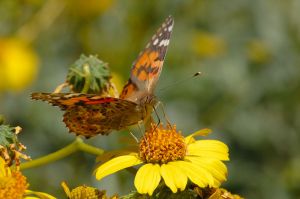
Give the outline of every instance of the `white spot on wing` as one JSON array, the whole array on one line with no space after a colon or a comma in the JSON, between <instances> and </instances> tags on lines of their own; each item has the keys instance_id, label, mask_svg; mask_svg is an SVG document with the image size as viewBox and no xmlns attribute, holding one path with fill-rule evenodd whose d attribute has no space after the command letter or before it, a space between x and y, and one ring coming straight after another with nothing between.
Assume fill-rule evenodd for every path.
<instances>
[{"instance_id":1,"label":"white spot on wing","mask_svg":"<svg viewBox=\"0 0 300 199\"><path fill-rule=\"evenodd\" d=\"M171 25L168 27L168 31L171 32L173 27L173 25Z\"/></svg>"},{"instance_id":2,"label":"white spot on wing","mask_svg":"<svg viewBox=\"0 0 300 199\"><path fill-rule=\"evenodd\" d=\"M159 44L159 46L168 46L169 42L169 40L167 38L166 40L162 40Z\"/></svg>"},{"instance_id":3,"label":"white spot on wing","mask_svg":"<svg viewBox=\"0 0 300 199\"><path fill-rule=\"evenodd\" d=\"M158 41L158 38L156 38L153 43L153 45L157 45Z\"/></svg>"},{"instance_id":4,"label":"white spot on wing","mask_svg":"<svg viewBox=\"0 0 300 199\"><path fill-rule=\"evenodd\" d=\"M168 46L170 40L165 40L165 46Z\"/></svg>"},{"instance_id":5,"label":"white spot on wing","mask_svg":"<svg viewBox=\"0 0 300 199\"><path fill-rule=\"evenodd\" d=\"M159 44L159 46L163 46L164 45L164 41L166 40L161 40Z\"/></svg>"}]
</instances>

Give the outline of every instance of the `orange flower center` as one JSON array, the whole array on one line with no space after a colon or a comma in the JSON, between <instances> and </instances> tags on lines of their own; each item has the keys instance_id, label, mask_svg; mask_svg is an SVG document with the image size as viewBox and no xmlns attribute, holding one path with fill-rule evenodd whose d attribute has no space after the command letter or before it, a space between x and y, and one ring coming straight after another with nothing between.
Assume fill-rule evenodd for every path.
<instances>
[{"instance_id":1,"label":"orange flower center","mask_svg":"<svg viewBox=\"0 0 300 199\"><path fill-rule=\"evenodd\" d=\"M151 124L150 130L148 130L140 141L139 146L139 157L145 162L152 163L156 163L163 164L172 161L183 159L186 154L187 150L186 145L184 141L184 137L182 136L180 130L178 133L176 130L176 126L164 128L162 125L157 126L156 124Z\"/></svg>"},{"instance_id":2,"label":"orange flower center","mask_svg":"<svg viewBox=\"0 0 300 199\"><path fill-rule=\"evenodd\" d=\"M86 186L80 186L78 187L77 187L71 191L70 199L74 199L89 198L100 198L105 197L105 192L101 192L101 191L95 188Z\"/></svg>"},{"instance_id":3,"label":"orange flower center","mask_svg":"<svg viewBox=\"0 0 300 199\"><path fill-rule=\"evenodd\" d=\"M0 177L0 198L6 198L10 199L15 198L23 198L24 193L28 186L28 184L26 180L26 177L22 175L22 173L18 171L14 171L8 176L4 176Z\"/></svg>"}]
</instances>

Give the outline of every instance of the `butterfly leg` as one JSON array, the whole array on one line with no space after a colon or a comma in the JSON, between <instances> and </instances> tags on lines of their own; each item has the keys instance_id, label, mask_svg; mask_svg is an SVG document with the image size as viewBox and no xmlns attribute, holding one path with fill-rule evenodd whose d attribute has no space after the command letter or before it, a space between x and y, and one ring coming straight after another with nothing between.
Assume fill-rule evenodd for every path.
<instances>
[{"instance_id":1,"label":"butterfly leg","mask_svg":"<svg viewBox=\"0 0 300 199\"><path fill-rule=\"evenodd\" d=\"M144 126L144 128L142 127L143 126L143 123L145 121L141 120L138 123L139 130L141 133L142 136L144 136L145 133L144 132L145 132L145 126ZM144 125L145 125L145 124Z\"/></svg>"},{"instance_id":2,"label":"butterfly leg","mask_svg":"<svg viewBox=\"0 0 300 199\"><path fill-rule=\"evenodd\" d=\"M160 107L163 113L165 119L168 125L168 126L172 126L169 119L166 114L165 111L163 103L159 101L157 104L157 107Z\"/></svg>"},{"instance_id":3,"label":"butterfly leg","mask_svg":"<svg viewBox=\"0 0 300 199\"><path fill-rule=\"evenodd\" d=\"M157 124L156 124L154 129L153 130L154 132L161 123L161 120L159 116L155 106L153 106L153 109L154 111L158 121Z\"/></svg>"},{"instance_id":4,"label":"butterfly leg","mask_svg":"<svg viewBox=\"0 0 300 199\"><path fill-rule=\"evenodd\" d=\"M134 139L135 139L136 142L139 143L139 140L137 136L135 136L132 130L133 130L133 126L128 127L126 128ZM137 123L137 124L139 131L143 137L144 135L143 130L141 125L143 121L142 120Z\"/></svg>"},{"instance_id":5,"label":"butterfly leg","mask_svg":"<svg viewBox=\"0 0 300 199\"><path fill-rule=\"evenodd\" d=\"M139 141L137 137L130 131L129 132L136 142L139 143Z\"/></svg>"}]
</instances>

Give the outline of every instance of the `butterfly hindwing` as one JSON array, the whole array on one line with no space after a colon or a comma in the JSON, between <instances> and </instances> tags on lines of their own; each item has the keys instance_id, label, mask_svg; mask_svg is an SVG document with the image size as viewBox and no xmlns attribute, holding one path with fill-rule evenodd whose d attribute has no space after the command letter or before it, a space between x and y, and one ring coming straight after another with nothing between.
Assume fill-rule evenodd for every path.
<instances>
[{"instance_id":1,"label":"butterfly hindwing","mask_svg":"<svg viewBox=\"0 0 300 199\"><path fill-rule=\"evenodd\" d=\"M111 102L107 102L98 104L89 104L76 106L72 108L65 111L64 118L63 120L71 132L74 132L78 135L82 135L86 137L90 137L99 134L105 135L109 134L113 130L119 130L127 127L131 125L135 124L139 121L144 117L143 112L138 105L132 102L124 100L119 99Z\"/></svg>"},{"instance_id":2,"label":"butterfly hindwing","mask_svg":"<svg viewBox=\"0 0 300 199\"><path fill-rule=\"evenodd\" d=\"M64 93L33 93L32 96L33 99L46 101L50 103L55 106L59 106L63 110L65 111L63 120L68 128L69 128L70 132L74 132L78 135L82 135L86 137L90 137L99 134L108 134L112 130L118 130L137 123L139 121L144 117L144 113L140 106L133 102L117 98L107 97L102 97L94 94Z\"/></svg>"}]
</instances>

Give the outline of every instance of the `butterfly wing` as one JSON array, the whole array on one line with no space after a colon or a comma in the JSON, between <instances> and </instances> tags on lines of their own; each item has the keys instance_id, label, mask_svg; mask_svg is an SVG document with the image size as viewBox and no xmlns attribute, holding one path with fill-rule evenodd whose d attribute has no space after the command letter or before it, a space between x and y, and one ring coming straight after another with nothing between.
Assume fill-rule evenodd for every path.
<instances>
[{"instance_id":1,"label":"butterfly wing","mask_svg":"<svg viewBox=\"0 0 300 199\"><path fill-rule=\"evenodd\" d=\"M139 121L143 120L148 117L149 110L145 107L140 105L140 101L144 97L152 94L161 72L169 41L173 27L173 19L170 15L157 31L145 48L134 62L131 71L131 75L129 81L124 87L122 92L120 98L102 97L98 95L91 94L69 93L33 93L31 97L33 99L46 101L55 106L58 106L65 111L64 118L64 122L71 132L88 137L89 137L99 134L107 134L113 129L118 130L131 125L135 124Z\"/></svg>"},{"instance_id":2,"label":"butterfly wing","mask_svg":"<svg viewBox=\"0 0 300 199\"><path fill-rule=\"evenodd\" d=\"M87 137L91 137L100 134L104 135L108 134L113 130L118 130L137 123L139 121L145 117L145 112L140 106L133 102L117 98L107 97L102 97L98 95L90 94L68 93L34 93L31 95L32 99L47 101L55 106L59 106L63 110L65 111L63 120L68 128L70 132Z\"/></svg>"},{"instance_id":3,"label":"butterfly wing","mask_svg":"<svg viewBox=\"0 0 300 199\"><path fill-rule=\"evenodd\" d=\"M139 103L140 99L141 99L147 95L152 94L161 73L162 68L163 64L173 27L174 22L172 17L170 15L163 23L154 35L143 51L139 54L138 58L134 62L131 71L130 79L129 79L127 84L125 85L121 94L120 98L129 100L135 102Z\"/></svg>"},{"instance_id":4,"label":"butterfly wing","mask_svg":"<svg viewBox=\"0 0 300 199\"><path fill-rule=\"evenodd\" d=\"M102 102L98 104L95 103L77 106L74 107L65 111L64 118L63 120L70 131L75 133L78 135L82 135L86 137L91 137L100 134L105 135L109 134L113 130L119 130L127 127L136 123L141 120L144 116L143 110L136 104L132 102L125 100L115 99L111 101Z\"/></svg>"}]
</instances>

